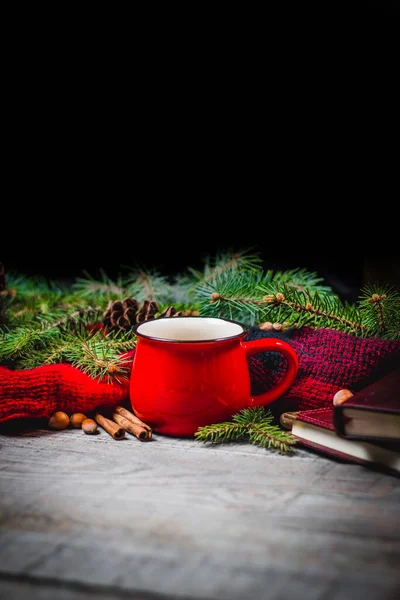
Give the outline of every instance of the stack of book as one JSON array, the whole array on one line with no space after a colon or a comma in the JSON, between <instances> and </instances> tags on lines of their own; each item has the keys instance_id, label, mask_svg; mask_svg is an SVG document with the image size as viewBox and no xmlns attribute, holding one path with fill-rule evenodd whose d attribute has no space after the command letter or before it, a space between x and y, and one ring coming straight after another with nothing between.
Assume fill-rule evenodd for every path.
<instances>
[{"instance_id":1,"label":"stack of book","mask_svg":"<svg viewBox=\"0 0 400 600\"><path fill-rule=\"evenodd\" d=\"M338 406L313 410L303 411L295 414L292 430L293 435L297 438L299 443L318 451L342 459L369 465L379 466L394 472L400 473L400 368L390 374L353 395L348 401Z\"/></svg>"}]
</instances>

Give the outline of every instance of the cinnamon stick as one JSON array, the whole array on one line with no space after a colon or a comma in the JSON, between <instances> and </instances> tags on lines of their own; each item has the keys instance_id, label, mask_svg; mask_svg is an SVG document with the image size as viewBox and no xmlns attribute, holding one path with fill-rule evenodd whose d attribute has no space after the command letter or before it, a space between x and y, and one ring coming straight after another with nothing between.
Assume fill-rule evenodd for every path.
<instances>
[{"instance_id":1,"label":"cinnamon stick","mask_svg":"<svg viewBox=\"0 0 400 600\"><path fill-rule=\"evenodd\" d=\"M116 440L121 440L125 435L125 430L117 425L114 421L112 421L103 416L99 413L95 413L95 418L96 422L102 427Z\"/></svg>"},{"instance_id":2,"label":"cinnamon stick","mask_svg":"<svg viewBox=\"0 0 400 600\"><path fill-rule=\"evenodd\" d=\"M147 441L151 439L151 430L149 431L142 426L137 424L115 412L114 411L113 417L114 421L123 428L130 433L135 436L141 441Z\"/></svg>"},{"instance_id":3,"label":"cinnamon stick","mask_svg":"<svg viewBox=\"0 0 400 600\"><path fill-rule=\"evenodd\" d=\"M144 428L150 433L150 438L152 433L152 428L148 425L142 421L135 415L126 409L121 406L117 406L114 410L117 414L137 425L139 425Z\"/></svg>"}]
</instances>

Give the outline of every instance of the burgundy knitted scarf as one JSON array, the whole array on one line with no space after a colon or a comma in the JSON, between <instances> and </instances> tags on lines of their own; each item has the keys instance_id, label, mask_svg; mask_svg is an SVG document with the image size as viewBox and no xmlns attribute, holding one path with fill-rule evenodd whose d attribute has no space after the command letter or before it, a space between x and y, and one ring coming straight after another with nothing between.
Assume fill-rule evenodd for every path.
<instances>
[{"instance_id":1,"label":"burgundy knitted scarf","mask_svg":"<svg viewBox=\"0 0 400 600\"><path fill-rule=\"evenodd\" d=\"M400 342L371 339L364 339L327 329L314 330L306 328L280 333L265 332L252 327L248 333L248 339L256 339L264 337L274 337L282 339L289 343L297 353L299 361L299 371L295 381L288 393L270 407L279 412L290 409L313 409L332 404L333 395L340 389L346 388L355 391L363 388L400 365ZM16 419L29 418L47 418L55 411L62 410L70 414L74 412L89 412L100 406L111 406L129 401L129 383L106 383L96 381L70 365L61 364L40 367L32 370L14 371L0 366L0 423ZM284 359L279 353L266 352L250 359L249 364L253 393L259 393L275 384L284 371Z\"/></svg>"},{"instance_id":2,"label":"burgundy knitted scarf","mask_svg":"<svg viewBox=\"0 0 400 600\"><path fill-rule=\"evenodd\" d=\"M327 329L293 329L283 333L277 332L266 332L252 327L248 334L248 339L259 339L265 337L274 337L284 340L292 346L298 355L299 363L299 371L295 381L286 395L270 406L280 413L286 410L308 410L332 405L333 396L339 389L348 389L354 392L363 388L400 366L400 342L376 339L366 339ZM259 393L274 385L284 372L284 359L280 354L268 352L252 358L249 363L253 393Z\"/></svg>"}]
</instances>

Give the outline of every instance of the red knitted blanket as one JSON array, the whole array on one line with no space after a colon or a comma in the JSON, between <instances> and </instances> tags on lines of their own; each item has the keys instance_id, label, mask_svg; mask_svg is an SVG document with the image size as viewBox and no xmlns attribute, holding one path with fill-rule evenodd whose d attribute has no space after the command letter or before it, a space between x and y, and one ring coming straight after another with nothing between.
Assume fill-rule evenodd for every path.
<instances>
[{"instance_id":1,"label":"red knitted blanket","mask_svg":"<svg viewBox=\"0 0 400 600\"><path fill-rule=\"evenodd\" d=\"M373 381L385 375L400 364L400 342L371 339L364 339L330 330L314 330L305 328L282 334L265 332L254 328L249 331L248 340L263 337L278 337L288 342L296 350L299 360L299 373L293 385L285 397L273 405L281 411L289 408L308 409L331 405L333 396L340 389L345 388L355 391L361 389ZM40 367L32 370L14 371L0 366L0 423L19 418L47 418L55 411L62 410L70 414L77 412L87 413L100 406L112 406L129 400L129 383L108 383L96 381L70 365L59 364ZM284 359L277 353L264 353L249 360L253 393L259 393L274 384L284 371Z\"/></svg>"}]
</instances>

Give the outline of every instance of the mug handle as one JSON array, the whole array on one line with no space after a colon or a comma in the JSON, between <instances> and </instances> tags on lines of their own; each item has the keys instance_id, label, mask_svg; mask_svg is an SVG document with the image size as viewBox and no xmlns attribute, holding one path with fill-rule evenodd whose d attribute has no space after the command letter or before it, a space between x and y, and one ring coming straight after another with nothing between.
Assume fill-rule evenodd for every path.
<instances>
[{"instance_id":1,"label":"mug handle","mask_svg":"<svg viewBox=\"0 0 400 600\"><path fill-rule=\"evenodd\" d=\"M264 338L262 339L242 342L242 346L246 351L246 359L260 352L269 351L279 352L287 359L287 369L285 374L274 388L256 396L251 396L251 406L261 406L269 404L284 394L289 388L293 382L298 372L298 359L296 353L290 345L281 340L273 338Z\"/></svg>"}]
</instances>

